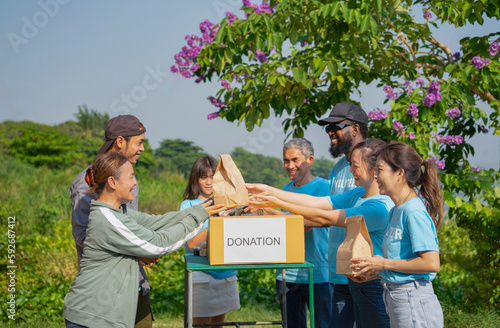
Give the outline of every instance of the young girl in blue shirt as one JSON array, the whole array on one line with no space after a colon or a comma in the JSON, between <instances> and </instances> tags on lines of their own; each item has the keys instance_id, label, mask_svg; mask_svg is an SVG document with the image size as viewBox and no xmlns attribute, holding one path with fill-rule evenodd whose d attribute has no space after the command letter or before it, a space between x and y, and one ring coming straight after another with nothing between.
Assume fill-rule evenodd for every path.
<instances>
[{"instance_id":1,"label":"young girl in blue shirt","mask_svg":"<svg viewBox=\"0 0 500 328\"><path fill-rule=\"evenodd\" d=\"M391 142L381 152L377 161L376 179L381 193L390 197L396 205L389 214L389 227L383 239L383 256L377 255L371 258L362 258L352 259L352 267L361 269L356 276L360 279L371 279L374 275L380 278L384 287L384 300L390 319L391 327L443 327L443 313L431 282L440 268L439 251L436 230L439 226L444 214L443 199L435 166L432 162L423 160L412 147L400 142Z\"/></svg>"},{"instance_id":2,"label":"young girl in blue shirt","mask_svg":"<svg viewBox=\"0 0 500 328\"><path fill-rule=\"evenodd\" d=\"M216 271L193 272L193 323L205 323L224 322L226 313L240 308L236 271L234 270L220 270ZM184 194L184 200L180 206L180 210L204 203L213 195L213 176L217 167L217 162L212 156L204 156L197 159L193 165L190 173L189 182ZM202 242L206 241L209 220L206 220L203 228L195 237L186 243L186 253L192 253L193 247L199 247Z\"/></svg>"}]
</instances>

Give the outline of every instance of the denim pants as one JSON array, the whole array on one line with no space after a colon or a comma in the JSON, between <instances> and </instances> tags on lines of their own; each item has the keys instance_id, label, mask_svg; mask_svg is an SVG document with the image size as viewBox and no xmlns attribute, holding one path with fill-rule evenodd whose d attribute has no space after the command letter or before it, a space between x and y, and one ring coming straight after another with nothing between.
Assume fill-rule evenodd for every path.
<instances>
[{"instance_id":1,"label":"denim pants","mask_svg":"<svg viewBox=\"0 0 500 328\"><path fill-rule=\"evenodd\" d=\"M332 328L351 328L355 327L354 307L351 293L347 284L331 284L334 289L333 296L332 311L332 315L329 327Z\"/></svg>"},{"instance_id":2,"label":"denim pants","mask_svg":"<svg viewBox=\"0 0 500 328\"><path fill-rule=\"evenodd\" d=\"M307 324L306 307L309 308L309 284L305 283L292 283L286 282L287 319L288 327L295 328L306 328ZM330 283L326 282L327 283L314 283L314 308L315 328L325 328L329 325L331 314L331 306L333 290ZM282 297L283 293L282 288L282 281L276 280L276 289L279 301L282 315L283 317L283 312Z\"/></svg>"},{"instance_id":3,"label":"denim pants","mask_svg":"<svg viewBox=\"0 0 500 328\"><path fill-rule=\"evenodd\" d=\"M403 284L398 284L387 282L382 282L384 289L384 302L390 318L391 327L434 328L439 328L444 326L443 312L439 301L434 293L432 282L421 279Z\"/></svg>"},{"instance_id":4,"label":"denim pants","mask_svg":"<svg viewBox=\"0 0 500 328\"><path fill-rule=\"evenodd\" d=\"M354 303L354 314L357 328L390 328L390 323L383 299L384 288L381 284L379 279L369 281L361 283L355 282L349 279L348 284Z\"/></svg>"},{"instance_id":5,"label":"denim pants","mask_svg":"<svg viewBox=\"0 0 500 328\"><path fill-rule=\"evenodd\" d=\"M66 318L65 321L66 328L88 328L85 326L81 326L83 325L76 324L67 320Z\"/></svg>"}]
</instances>

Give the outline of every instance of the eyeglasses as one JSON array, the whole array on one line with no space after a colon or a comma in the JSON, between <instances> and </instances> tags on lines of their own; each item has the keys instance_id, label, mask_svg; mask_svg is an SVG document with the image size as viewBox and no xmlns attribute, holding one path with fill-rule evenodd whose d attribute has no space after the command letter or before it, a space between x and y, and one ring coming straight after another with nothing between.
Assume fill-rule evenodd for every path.
<instances>
[{"instance_id":1,"label":"eyeglasses","mask_svg":"<svg viewBox=\"0 0 500 328\"><path fill-rule=\"evenodd\" d=\"M350 126L357 125L354 123L350 124L334 124L326 125L325 129L326 133L330 133L330 132L334 133L335 132L343 129Z\"/></svg>"}]
</instances>

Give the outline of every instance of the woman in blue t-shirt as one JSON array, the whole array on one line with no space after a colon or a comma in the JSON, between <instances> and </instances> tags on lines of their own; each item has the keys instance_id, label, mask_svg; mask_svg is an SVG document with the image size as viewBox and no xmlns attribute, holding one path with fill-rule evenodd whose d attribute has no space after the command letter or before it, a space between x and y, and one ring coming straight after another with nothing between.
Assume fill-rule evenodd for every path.
<instances>
[{"instance_id":1,"label":"woman in blue t-shirt","mask_svg":"<svg viewBox=\"0 0 500 328\"><path fill-rule=\"evenodd\" d=\"M377 163L376 179L381 193L390 197L396 205L391 211L389 217L389 227L383 239L383 256L352 259L353 263L352 267L361 268L356 276L368 279L377 273L384 286L384 300L390 319L391 327L443 327L443 313L431 283L440 267L439 252L436 230L439 226L444 214L443 199L435 166L432 162L423 160L412 147L400 142L391 142L381 151ZM420 186L418 194L415 189Z\"/></svg>"},{"instance_id":2,"label":"woman in blue t-shirt","mask_svg":"<svg viewBox=\"0 0 500 328\"><path fill-rule=\"evenodd\" d=\"M385 146L386 142L375 139L368 139L354 146L348 156L350 164L350 171L353 175L357 188L342 194L332 196L322 197L291 193L264 185L258 184L247 184L247 188L257 197L263 200L249 202L249 205L264 207L279 207L290 212L304 216L306 226L330 226L347 227L346 218L357 215L363 215L372 241L374 254L382 255L382 240L388 225L388 214L394 204L390 198L379 194L378 186L374 178L375 166L379 151ZM383 300L383 287L378 280L367 281L358 279L354 281L349 279L348 284L354 303L354 314L357 327L389 327L389 320ZM336 272L336 259L329 259L332 272Z\"/></svg>"},{"instance_id":3,"label":"woman in blue t-shirt","mask_svg":"<svg viewBox=\"0 0 500 328\"><path fill-rule=\"evenodd\" d=\"M193 271L193 323L205 323L224 322L226 313L240 308L239 296L237 283L236 270L222 270L218 271ZM217 162L212 156L204 156L197 159L194 163L191 170L188 185L184 193L184 200L181 204L180 209L181 210L206 202L213 194L213 176L217 166ZM186 243L186 253L190 253L194 247L198 247L206 241L209 220L207 220L201 231L192 239Z\"/></svg>"}]
</instances>

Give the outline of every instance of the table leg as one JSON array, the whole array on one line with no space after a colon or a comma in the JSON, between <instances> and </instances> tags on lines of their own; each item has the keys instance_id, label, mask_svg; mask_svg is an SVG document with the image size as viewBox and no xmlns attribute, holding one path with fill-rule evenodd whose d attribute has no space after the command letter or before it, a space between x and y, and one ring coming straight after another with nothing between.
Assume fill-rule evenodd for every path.
<instances>
[{"instance_id":1,"label":"table leg","mask_svg":"<svg viewBox=\"0 0 500 328\"><path fill-rule=\"evenodd\" d=\"M310 304L309 308L310 312L310 327L313 328L315 327L315 322L314 303L314 294L313 275L313 268L309 267L308 272L309 270L309 296Z\"/></svg>"},{"instance_id":2,"label":"table leg","mask_svg":"<svg viewBox=\"0 0 500 328\"><path fill-rule=\"evenodd\" d=\"M185 294L184 301L184 327L187 328L192 328L193 326L193 321L192 302L193 298L192 293L192 271L185 270L185 291L184 296Z\"/></svg>"},{"instance_id":3,"label":"table leg","mask_svg":"<svg viewBox=\"0 0 500 328\"><path fill-rule=\"evenodd\" d=\"M286 269L282 269L282 293L283 311L282 326L286 328L288 326L287 323L287 313L286 288Z\"/></svg>"}]
</instances>

